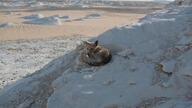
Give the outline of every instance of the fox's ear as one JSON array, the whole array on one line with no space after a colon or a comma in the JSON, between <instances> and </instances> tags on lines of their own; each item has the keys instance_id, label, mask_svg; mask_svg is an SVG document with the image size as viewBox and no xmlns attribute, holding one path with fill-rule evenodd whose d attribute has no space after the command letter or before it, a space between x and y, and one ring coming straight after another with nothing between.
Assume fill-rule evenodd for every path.
<instances>
[{"instance_id":1,"label":"fox's ear","mask_svg":"<svg viewBox=\"0 0 192 108\"><path fill-rule=\"evenodd\" d=\"M98 40L96 40L95 43L96 47L98 44Z\"/></svg>"},{"instance_id":2,"label":"fox's ear","mask_svg":"<svg viewBox=\"0 0 192 108\"><path fill-rule=\"evenodd\" d=\"M82 41L84 46L89 47L90 45L90 43L86 41Z\"/></svg>"},{"instance_id":3,"label":"fox's ear","mask_svg":"<svg viewBox=\"0 0 192 108\"><path fill-rule=\"evenodd\" d=\"M86 45L89 43L86 41L82 40L82 42L85 46Z\"/></svg>"}]
</instances>

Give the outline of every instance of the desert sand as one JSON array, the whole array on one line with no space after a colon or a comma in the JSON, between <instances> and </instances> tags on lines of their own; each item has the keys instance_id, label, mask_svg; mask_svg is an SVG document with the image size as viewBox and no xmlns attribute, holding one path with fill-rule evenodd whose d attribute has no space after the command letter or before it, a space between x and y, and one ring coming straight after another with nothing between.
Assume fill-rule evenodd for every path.
<instances>
[{"instance_id":1,"label":"desert sand","mask_svg":"<svg viewBox=\"0 0 192 108\"><path fill-rule=\"evenodd\" d=\"M0 25L10 22L19 23L32 20L33 19L25 19L22 17L36 14L40 14L45 17L49 17L54 15L67 16L70 18L66 19L60 19L62 25L46 25L24 24L17 24L6 27L0 27L0 54L1 52L0 59L0 90L5 86L10 84L26 76L35 72L35 71L40 69L46 64L55 58L63 55L67 53L75 48L77 44L79 44L81 40L86 40L99 35L112 28L116 26L121 26L124 24L129 24L138 22L138 20L147 14L143 13L118 12L99 10L52 10L30 9L18 9L8 10L4 9L0 10ZM82 18L90 14L98 14L102 16L89 19L84 19L81 21L64 22L67 20L72 20ZM10 10L12 12L6 12Z\"/></svg>"},{"instance_id":2,"label":"desert sand","mask_svg":"<svg viewBox=\"0 0 192 108\"><path fill-rule=\"evenodd\" d=\"M127 24L120 27L113 28L95 38L90 39L93 41L99 39L99 44L109 48L112 52L112 60L106 65L98 67L94 67L86 65L79 61L80 52L76 50L70 51L73 47L77 43L83 39L78 37L70 38L58 38L34 40L26 40L13 42L0 44L0 54L4 54L6 57L0 55L0 57L4 59L0 63L0 68L4 74L0 76L4 78L6 83L7 78L18 76L16 82L4 88L0 94L0 107L5 108L90 108L192 108L192 70L191 72L192 58L192 30L191 26L192 22L192 6L185 6L177 7L175 8L169 8L149 14L139 21L139 23L133 25ZM50 62L42 68L34 73L30 71L44 63L54 56L56 58ZM30 73L24 78L19 77L27 73ZM57 54L62 56L57 58Z\"/></svg>"},{"instance_id":3,"label":"desert sand","mask_svg":"<svg viewBox=\"0 0 192 108\"><path fill-rule=\"evenodd\" d=\"M65 22L66 19L61 19L61 21L62 25L42 25L22 24L12 25L8 27L2 28L0 28L0 40L3 41L11 40L30 39L35 39L51 37L68 37L78 35L80 35L88 37L94 37L100 34L101 34L107 30L112 28L115 26L119 26L123 24L135 23L141 18L145 16L145 14L141 14L125 12L121 13L122 12L111 12L100 10L49 10L45 11L45 10L41 11L36 9L36 10L29 11L25 10L22 10L24 9L13 12L10 13L12 14L6 14L6 12L2 10L0 12L0 25L5 23L12 22L20 23L24 21L28 21L31 19L23 19L22 17L34 14L41 14L47 17L53 15L57 15L55 14L69 16L70 18L66 20L71 20L80 18L84 17L88 14L92 14L97 13L101 15L101 17L94 18L81 21L79 21ZM8 10L11 11L15 11L13 10Z\"/></svg>"},{"instance_id":4,"label":"desert sand","mask_svg":"<svg viewBox=\"0 0 192 108\"><path fill-rule=\"evenodd\" d=\"M52 60L60 56L64 55L68 53L72 50L79 44L80 44L81 40L86 40L90 38L88 38L79 36L75 36L73 37L66 37L46 38L41 39L25 40L21 40L6 42L8 41L2 42L0 42L0 91L4 86L8 85L33 73L41 68Z\"/></svg>"}]
</instances>

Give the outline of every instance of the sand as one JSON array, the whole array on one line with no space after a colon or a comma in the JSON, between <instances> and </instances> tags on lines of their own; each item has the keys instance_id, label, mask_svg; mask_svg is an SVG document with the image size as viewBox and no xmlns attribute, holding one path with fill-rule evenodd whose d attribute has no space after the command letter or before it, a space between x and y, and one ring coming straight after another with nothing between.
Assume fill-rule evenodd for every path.
<instances>
[{"instance_id":1,"label":"sand","mask_svg":"<svg viewBox=\"0 0 192 108\"><path fill-rule=\"evenodd\" d=\"M3 41L13 40L28 39L35 39L51 37L68 37L78 35L80 35L88 37L94 37L100 34L101 34L107 30L112 28L115 26L119 26L125 24L135 23L141 18L145 16L147 14L141 14L125 12L121 13L105 11L101 10L54 10L48 11L42 10L44 11L32 10L28 11L24 9L20 11L18 10L8 15L4 11L0 10L0 25L5 23L12 22L21 23L25 21L29 21L32 19L25 19L21 18L21 17L34 14L41 14L45 16L46 17L57 14L71 17L67 20L71 20L80 18L84 17L88 14L94 14L96 13L101 14L101 17L89 19L81 21L79 21L65 22L66 19L61 19L61 21L62 25L56 26L58 25L42 25L22 24L18 24L3 28L0 28L0 40ZM11 11L15 11L13 10L8 10Z\"/></svg>"},{"instance_id":2,"label":"sand","mask_svg":"<svg viewBox=\"0 0 192 108\"><path fill-rule=\"evenodd\" d=\"M46 38L41 39L25 40L20 40L8 42L0 42L0 91L5 86L13 83L20 79L24 78L24 77L33 73L41 68L52 60L60 56L64 55L68 53L75 48L79 43L80 45L81 40L86 40L90 38L88 38L79 36L76 36L72 37L66 37Z\"/></svg>"},{"instance_id":3,"label":"sand","mask_svg":"<svg viewBox=\"0 0 192 108\"><path fill-rule=\"evenodd\" d=\"M33 73L37 70L41 69L42 67L53 59L63 55L74 49L78 43L82 40L88 39L99 35L108 30L116 26L120 26L124 24L136 23L139 19L145 16L145 14L136 13L124 12L119 13L111 11L95 10L43 10L33 10L21 9L16 11L14 10L8 10L13 12L8 14L5 10L0 10L0 25L10 22L19 23L32 20L33 19L25 19L21 17L28 16L34 14L40 14L47 17L54 15L68 16L71 18L65 19L60 19L62 25L44 25L22 24L17 24L6 27L0 27L0 77L0 90L5 86L10 84L28 75ZM100 14L100 17L96 17L89 19L84 19L80 21L65 22L65 20L72 20L82 18L89 14Z\"/></svg>"},{"instance_id":4,"label":"sand","mask_svg":"<svg viewBox=\"0 0 192 108\"><path fill-rule=\"evenodd\" d=\"M30 9L15 9L11 10L1 9L0 12L0 25L11 22L16 23L21 23L25 21L29 21L33 19L25 19L22 17L36 14L40 14L44 16L44 17L48 17L54 15L69 16L69 19L60 19L62 25L44 25L22 24L16 24L6 27L0 27L0 77L0 90L7 85L11 84L28 75L33 73L37 70L41 69L42 67L53 59L63 55L74 49L81 40L85 40L99 35L108 30L116 26L120 26L124 24L136 23L139 19L145 16L146 14L126 12L120 12L118 13L113 11L95 10L52 10ZM65 22L65 20L72 20L82 18L90 14L97 14L101 15L101 16L88 19L84 19L80 21ZM9 13L6 11L10 11Z\"/></svg>"},{"instance_id":5,"label":"sand","mask_svg":"<svg viewBox=\"0 0 192 108\"><path fill-rule=\"evenodd\" d=\"M79 52L73 51L53 60L42 69L11 85L13 88L6 88L0 92L0 106L4 108L63 108L64 105L67 108L144 108L192 108L192 95L191 88L192 78L191 57L192 49L191 45L192 41L192 36L190 36L192 29L191 27L192 7L182 7L165 9L148 15L140 21L140 23L133 25L126 25L114 28L103 34L91 40L99 39L99 44L109 48L112 53L112 60L106 65L98 67L91 67L79 62ZM67 41L60 39L51 39L47 41L27 41L30 43L20 42L20 46L26 46L30 49L23 48L23 52L30 55L34 54L35 57L28 58L28 56L21 58L18 55L18 64L22 64L25 60L29 67L35 66L29 62L38 55L38 52L46 57L45 53L50 52L49 56L53 57L58 51L56 50L64 50L65 46L73 46L72 44L62 43ZM14 44L8 51L4 51L3 53L7 52L11 53L22 49L17 49ZM76 41L70 41L75 44L79 39ZM39 61L36 65L40 65ZM41 43L46 42L45 45Z\"/></svg>"}]
</instances>

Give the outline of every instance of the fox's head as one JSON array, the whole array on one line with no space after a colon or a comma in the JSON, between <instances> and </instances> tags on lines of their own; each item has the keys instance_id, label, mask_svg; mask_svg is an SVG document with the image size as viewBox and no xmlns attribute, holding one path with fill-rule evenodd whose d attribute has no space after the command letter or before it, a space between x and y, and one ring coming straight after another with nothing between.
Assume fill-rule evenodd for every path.
<instances>
[{"instance_id":1,"label":"fox's head","mask_svg":"<svg viewBox=\"0 0 192 108\"><path fill-rule=\"evenodd\" d=\"M94 42L82 41L84 46L85 46L87 50L94 50L97 46L98 44L98 40L97 40Z\"/></svg>"}]
</instances>

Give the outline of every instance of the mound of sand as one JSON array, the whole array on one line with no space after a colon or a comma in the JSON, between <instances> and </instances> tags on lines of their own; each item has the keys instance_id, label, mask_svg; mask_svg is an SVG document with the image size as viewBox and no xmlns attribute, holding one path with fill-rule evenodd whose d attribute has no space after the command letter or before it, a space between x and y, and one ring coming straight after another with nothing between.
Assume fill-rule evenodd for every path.
<instances>
[{"instance_id":1,"label":"mound of sand","mask_svg":"<svg viewBox=\"0 0 192 108\"><path fill-rule=\"evenodd\" d=\"M83 21L83 18L79 18L78 19L74 19L71 21Z\"/></svg>"},{"instance_id":2,"label":"mound of sand","mask_svg":"<svg viewBox=\"0 0 192 108\"><path fill-rule=\"evenodd\" d=\"M65 22L72 22L72 20L65 20Z\"/></svg>"},{"instance_id":3,"label":"mound of sand","mask_svg":"<svg viewBox=\"0 0 192 108\"><path fill-rule=\"evenodd\" d=\"M68 108L77 108L93 107L97 108L114 107L127 107L156 106L159 108L169 108L173 106L180 107L192 107L192 102L186 101L184 100L190 99L192 95L191 91L192 75L191 67L192 63L190 59L192 59L192 51L191 47L192 38L185 34L192 31L190 24L192 15L192 7L182 7L174 9L160 11L156 13L151 14L142 20L139 24L131 25L125 25L121 27L116 27L104 33L98 37L92 40L98 39L102 45L110 49L113 53L113 60L108 64L102 67L95 67L83 66L82 64L78 64L74 59L69 59L70 60L69 67L63 71L63 75L53 82L54 90L53 94L48 99L48 108L56 107L61 108L64 106ZM71 54L71 56L75 56L75 54ZM59 68L54 71L59 71ZM66 57L64 61L68 60ZM71 63L74 60L74 63Z\"/></svg>"},{"instance_id":4,"label":"mound of sand","mask_svg":"<svg viewBox=\"0 0 192 108\"><path fill-rule=\"evenodd\" d=\"M68 16L62 16L58 18L67 19L71 17Z\"/></svg>"},{"instance_id":5,"label":"mound of sand","mask_svg":"<svg viewBox=\"0 0 192 108\"><path fill-rule=\"evenodd\" d=\"M33 14L31 15L22 17L22 18L27 19L36 19L43 18L45 17L41 14Z\"/></svg>"},{"instance_id":6,"label":"mound of sand","mask_svg":"<svg viewBox=\"0 0 192 108\"><path fill-rule=\"evenodd\" d=\"M97 13L93 14L87 14L89 15L85 16L85 19L95 18L96 17L100 17L101 15Z\"/></svg>"},{"instance_id":7,"label":"mound of sand","mask_svg":"<svg viewBox=\"0 0 192 108\"><path fill-rule=\"evenodd\" d=\"M18 24L22 24L21 23L11 22L7 22L9 23L2 24L1 23L0 28L4 28L7 27Z\"/></svg>"},{"instance_id":8,"label":"mound of sand","mask_svg":"<svg viewBox=\"0 0 192 108\"><path fill-rule=\"evenodd\" d=\"M27 24L31 24L44 25L61 25L61 23L59 19L60 18L54 17L46 17L44 18L34 19L30 21L26 21L22 23Z\"/></svg>"},{"instance_id":9,"label":"mound of sand","mask_svg":"<svg viewBox=\"0 0 192 108\"><path fill-rule=\"evenodd\" d=\"M68 19L70 17L68 16L64 16L57 14L49 17L55 17L63 19Z\"/></svg>"}]
</instances>

